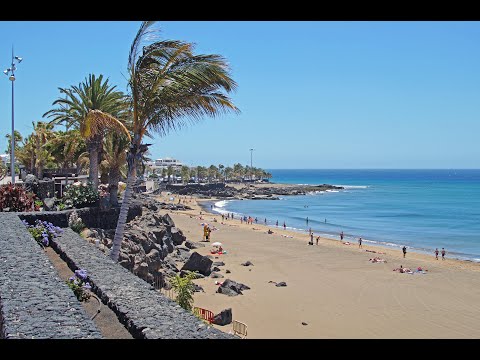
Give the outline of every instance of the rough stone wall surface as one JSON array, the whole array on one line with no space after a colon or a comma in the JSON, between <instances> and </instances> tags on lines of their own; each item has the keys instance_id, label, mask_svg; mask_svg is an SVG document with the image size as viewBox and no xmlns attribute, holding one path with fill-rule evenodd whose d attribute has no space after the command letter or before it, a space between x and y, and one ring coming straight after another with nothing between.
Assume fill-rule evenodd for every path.
<instances>
[{"instance_id":1,"label":"rough stone wall surface","mask_svg":"<svg viewBox=\"0 0 480 360\"><path fill-rule=\"evenodd\" d=\"M20 213L21 218L26 220L32 224L38 219L43 221L47 221L51 222L57 226L64 227L68 227L68 216L75 210L82 219L83 223L88 227L93 227L95 228L100 227L106 229L115 229L118 219L120 208L112 208L106 211L102 211L97 207L86 207L86 208L65 210L61 211L26 212ZM127 220L128 221L132 220L133 218L142 214L142 206L139 204L134 204L129 209Z\"/></svg>"},{"instance_id":2,"label":"rough stone wall surface","mask_svg":"<svg viewBox=\"0 0 480 360\"><path fill-rule=\"evenodd\" d=\"M17 213L0 213L0 338L15 339L29 338L44 339L66 338L70 339L83 338L102 338L101 334L71 290L65 283L65 279L60 279L55 269L44 252L30 234L22 223Z\"/></svg>"},{"instance_id":3,"label":"rough stone wall surface","mask_svg":"<svg viewBox=\"0 0 480 360\"><path fill-rule=\"evenodd\" d=\"M93 289L105 305L106 304L115 312L120 320L135 338L161 339L190 338L232 339L236 337L209 326L189 312L181 308L177 303L158 292L149 284L110 259L92 244L87 242L77 234L70 229L65 229L64 233L53 241L52 246L73 269L80 268L87 270Z\"/></svg>"}]
</instances>

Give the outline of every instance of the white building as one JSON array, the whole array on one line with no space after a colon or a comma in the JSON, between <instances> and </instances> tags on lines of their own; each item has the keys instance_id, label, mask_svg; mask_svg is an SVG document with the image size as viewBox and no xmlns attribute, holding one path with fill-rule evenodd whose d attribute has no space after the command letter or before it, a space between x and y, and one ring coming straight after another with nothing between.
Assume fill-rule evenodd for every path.
<instances>
[{"instance_id":1,"label":"white building","mask_svg":"<svg viewBox=\"0 0 480 360\"><path fill-rule=\"evenodd\" d=\"M164 168L168 169L167 168L171 165L174 170L180 170L183 165L180 161L175 159L166 157L167 158L157 159L155 161L149 162L147 164L151 169L153 171L158 174L161 173Z\"/></svg>"},{"instance_id":2,"label":"white building","mask_svg":"<svg viewBox=\"0 0 480 360\"><path fill-rule=\"evenodd\" d=\"M6 165L10 160L10 154L0 154L0 158L4 165Z\"/></svg>"}]
</instances>

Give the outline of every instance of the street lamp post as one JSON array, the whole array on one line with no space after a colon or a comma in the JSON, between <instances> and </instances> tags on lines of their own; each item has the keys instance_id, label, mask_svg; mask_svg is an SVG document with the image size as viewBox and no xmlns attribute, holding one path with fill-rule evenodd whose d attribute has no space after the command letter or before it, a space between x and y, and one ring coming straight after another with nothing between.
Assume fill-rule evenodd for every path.
<instances>
[{"instance_id":1,"label":"street lamp post","mask_svg":"<svg viewBox=\"0 0 480 360\"><path fill-rule=\"evenodd\" d=\"M14 85L15 77L16 63L20 63L23 59L22 57L14 56L13 47L12 45L12 59L11 68L4 70L4 74L8 76L9 75L9 79L12 83L12 122L11 145L11 172L12 184L15 184L15 159L14 148L15 144L14 123Z\"/></svg>"},{"instance_id":2,"label":"street lamp post","mask_svg":"<svg viewBox=\"0 0 480 360\"><path fill-rule=\"evenodd\" d=\"M253 168L252 163L253 153L254 149L252 147L250 150L251 154L251 158L250 171L250 180L253 181Z\"/></svg>"}]
</instances>

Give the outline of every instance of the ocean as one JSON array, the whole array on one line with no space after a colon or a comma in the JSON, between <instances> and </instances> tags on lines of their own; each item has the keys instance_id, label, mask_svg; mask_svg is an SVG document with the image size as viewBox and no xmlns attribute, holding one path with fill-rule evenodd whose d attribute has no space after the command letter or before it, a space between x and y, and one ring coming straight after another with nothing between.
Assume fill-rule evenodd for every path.
<instances>
[{"instance_id":1,"label":"ocean","mask_svg":"<svg viewBox=\"0 0 480 360\"><path fill-rule=\"evenodd\" d=\"M362 237L364 244L368 244L398 248L406 246L409 251L433 254L434 250L445 248L447 257L470 261L480 262L480 169L402 170L372 170L280 169L268 169L272 176L271 183L302 184L329 184L343 186L344 190L320 192L296 196L282 196L280 200L227 200L216 202L213 210L219 213L231 213L256 217L262 225L267 218L267 224L274 228L277 219L280 227L285 222L288 229L303 232L311 228L316 235L339 239L339 233L343 231L347 241L357 242L358 237Z\"/></svg>"}]
</instances>

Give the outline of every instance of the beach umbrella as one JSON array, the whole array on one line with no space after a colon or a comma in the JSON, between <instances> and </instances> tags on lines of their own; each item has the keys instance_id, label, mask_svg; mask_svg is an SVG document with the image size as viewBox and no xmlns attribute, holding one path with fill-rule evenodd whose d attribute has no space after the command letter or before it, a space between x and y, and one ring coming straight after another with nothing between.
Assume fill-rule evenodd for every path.
<instances>
[{"instance_id":1,"label":"beach umbrella","mask_svg":"<svg viewBox=\"0 0 480 360\"><path fill-rule=\"evenodd\" d=\"M222 243L218 242L214 242L213 244L212 242L212 246L222 246Z\"/></svg>"}]
</instances>

